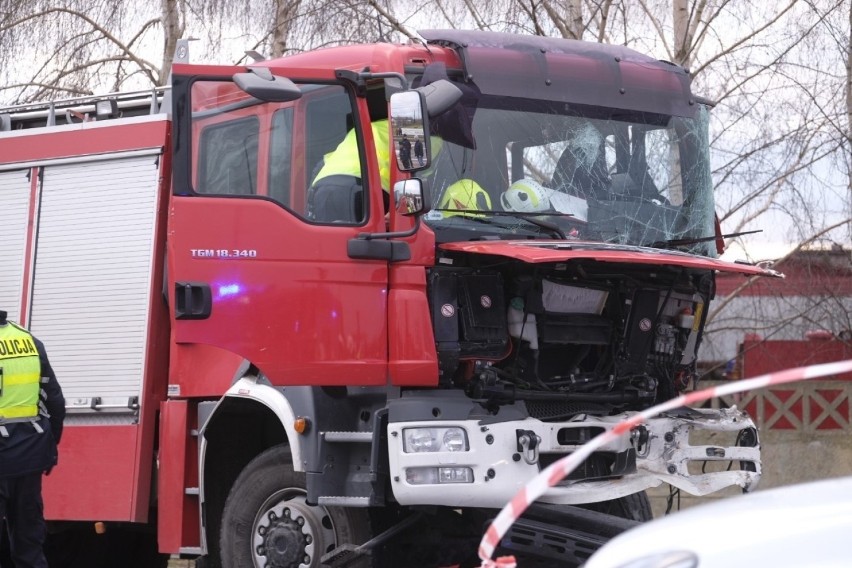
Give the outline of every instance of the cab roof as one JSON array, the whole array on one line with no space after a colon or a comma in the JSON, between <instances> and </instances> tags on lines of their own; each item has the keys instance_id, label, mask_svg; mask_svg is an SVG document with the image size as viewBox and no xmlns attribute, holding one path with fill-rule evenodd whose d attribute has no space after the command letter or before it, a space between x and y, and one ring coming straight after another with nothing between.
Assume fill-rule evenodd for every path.
<instances>
[{"instance_id":1,"label":"cab roof","mask_svg":"<svg viewBox=\"0 0 852 568\"><path fill-rule=\"evenodd\" d=\"M690 78L687 70L673 64L652 58L622 46L557 38L479 31L441 30L422 30L421 34L429 45L446 47L458 51L468 79L475 83L483 94L517 97L679 116L692 117L696 111L696 101L690 90Z\"/></svg>"}]
</instances>

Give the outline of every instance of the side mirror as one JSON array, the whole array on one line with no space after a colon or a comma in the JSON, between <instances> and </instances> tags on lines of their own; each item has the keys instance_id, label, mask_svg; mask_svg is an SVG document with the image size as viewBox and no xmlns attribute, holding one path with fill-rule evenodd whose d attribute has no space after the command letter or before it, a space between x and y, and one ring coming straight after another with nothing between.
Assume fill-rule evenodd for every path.
<instances>
[{"instance_id":1,"label":"side mirror","mask_svg":"<svg viewBox=\"0 0 852 568\"><path fill-rule=\"evenodd\" d=\"M262 101L269 102L289 102L299 99L302 94L298 86L289 79L273 75L269 69L262 67L258 68L250 68L248 72L235 74L232 78L238 87L248 94Z\"/></svg>"},{"instance_id":2,"label":"side mirror","mask_svg":"<svg viewBox=\"0 0 852 568\"><path fill-rule=\"evenodd\" d=\"M429 143L427 134L428 130L428 122L424 112L425 102L422 94L417 91L407 91L392 94L390 100L390 111L393 149L397 159L397 163L399 171L414 171L426 168L430 162L431 156L428 150Z\"/></svg>"},{"instance_id":3,"label":"side mirror","mask_svg":"<svg viewBox=\"0 0 852 568\"><path fill-rule=\"evenodd\" d=\"M431 118L437 117L448 110L453 106L462 98L463 94L461 90L451 82L445 79L441 79L430 84L416 89L423 94L428 115Z\"/></svg>"},{"instance_id":4,"label":"side mirror","mask_svg":"<svg viewBox=\"0 0 852 568\"><path fill-rule=\"evenodd\" d=\"M420 179L413 178L397 182L394 186L394 193L395 207L398 213L404 216L420 215L429 211L429 200L425 197L426 190Z\"/></svg>"}]
</instances>

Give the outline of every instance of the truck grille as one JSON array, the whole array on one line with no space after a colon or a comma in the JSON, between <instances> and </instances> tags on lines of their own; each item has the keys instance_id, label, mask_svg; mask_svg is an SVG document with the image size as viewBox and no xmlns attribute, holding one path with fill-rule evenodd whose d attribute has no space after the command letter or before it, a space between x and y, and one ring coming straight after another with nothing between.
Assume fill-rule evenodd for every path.
<instances>
[{"instance_id":1,"label":"truck grille","mask_svg":"<svg viewBox=\"0 0 852 568\"><path fill-rule=\"evenodd\" d=\"M544 421L556 421L568 419L578 414L586 414L598 416L609 414L611 410L608 406L590 403L583 403L560 401L524 401L528 412L531 417Z\"/></svg>"}]
</instances>

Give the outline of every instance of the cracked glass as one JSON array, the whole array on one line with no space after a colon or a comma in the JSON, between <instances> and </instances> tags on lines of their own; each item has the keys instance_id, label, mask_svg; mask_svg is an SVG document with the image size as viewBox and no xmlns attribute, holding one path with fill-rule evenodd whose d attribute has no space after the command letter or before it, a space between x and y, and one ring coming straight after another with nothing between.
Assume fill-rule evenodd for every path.
<instances>
[{"instance_id":1,"label":"cracked glass","mask_svg":"<svg viewBox=\"0 0 852 568\"><path fill-rule=\"evenodd\" d=\"M501 238L551 238L561 233L569 239L632 246L675 248L697 254L715 257L715 215L708 151L708 109L700 104L692 117L674 116L623 109L599 108L564 103L482 96L474 109L470 109L473 148L448 142L440 130L432 132L445 140L432 166L420 175L430 187L434 210L425 217L440 241L480 238L487 234Z\"/></svg>"}]
</instances>

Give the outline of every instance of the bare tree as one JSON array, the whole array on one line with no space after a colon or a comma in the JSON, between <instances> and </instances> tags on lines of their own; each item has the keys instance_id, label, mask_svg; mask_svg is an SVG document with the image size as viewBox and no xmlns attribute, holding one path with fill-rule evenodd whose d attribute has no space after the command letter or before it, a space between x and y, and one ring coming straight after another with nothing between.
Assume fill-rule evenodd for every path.
<instances>
[{"instance_id":1,"label":"bare tree","mask_svg":"<svg viewBox=\"0 0 852 568\"><path fill-rule=\"evenodd\" d=\"M178 40L183 37L186 27L186 5L180 0L162 0L161 17L161 23L163 31L163 46L161 64L159 72L159 78L168 77L171 69L171 64L176 48Z\"/></svg>"},{"instance_id":2,"label":"bare tree","mask_svg":"<svg viewBox=\"0 0 852 568\"><path fill-rule=\"evenodd\" d=\"M692 72L694 91L716 102L711 125L714 182L717 189L717 210L726 232L765 228L762 238L782 242L790 248L821 239L848 245L852 236L852 0L783 0L777 4L760 0L278 0L161 0L159 4L114 2L106 0L68 0L60 6L41 1L7 0L0 15L0 100L12 103L59 96L165 84L178 37L200 37L198 59L213 62L242 63L247 48L275 57L320 47L366 41L407 41L417 37L417 28L466 28L527 33L622 44L683 66ZM716 310L714 318L724 319L724 310Z\"/></svg>"},{"instance_id":3,"label":"bare tree","mask_svg":"<svg viewBox=\"0 0 852 568\"><path fill-rule=\"evenodd\" d=\"M661 45L670 59L692 70L695 90L716 101L712 135L718 213L727 233L756 228L767 230L769 239L785 242L794 252L820 242L849 243L852 195L849 161L850 152L848 91L849 75L850 3L844 0L789 1L775 6L735 0L674 0L670 24L660 3L641 0L642 10L657 32L657 38L645 40L650 47ZM758 332L766 336L785 334L820 310L807 302L763 302L759 318L748 324L740 317L745 301L736 299L757 282L752 278L722 300L709 315L708 338L712 344L714 334L725 334L732 321L741 326L740 333ZM822 297L822 305L849 304L838 297L832 303ZM664 36L671 25L673 45ZM836 71L842 62L846 71L841 78Z\"/></svg>"},{"instance_id":4,"label":"bare tree","mask_svg":"<svg viewBox=\"0 0 852 568\"><path fill-rule=\"evenodd\" d=\"M0 65L3 81L0 94L11 102L21 102L65 94L83 94L102 89L111 90L118 88L131 77L141 76L141 83L164 84L167 75L161 67L151 61L147 54L158 52L151 49L155 28L166 26L171 34L183 33L178 19L179 9L163 15L149 13L146 8L127 3L115 3L102 0L71 0L60 6L45 6L38 2L12 2L3 14L0 23ZM173 2L164 0L163 9Z\"/></svg>"},{"instance_id":5,"label":"bare tree","mask_svg":"<svg viewBox=\"0 0 852 568\"><path fill-rule=\"evenodd\" d=\"M243 2L231 0L162 0L158 4L119 2L104 0L69 0L61 6L14 0L0 14L0 100L14 104L42 99L125 89L136 89L166 84L178 39L188 36L199 37L200 60L237 63L245 60L244 50L257 50L274 57L324 46L365 41L388 41L390 33L403 25L395 22L389 2L367 2L328 0L268 0L257 2Z\"/></svg>"}]
</instances>

